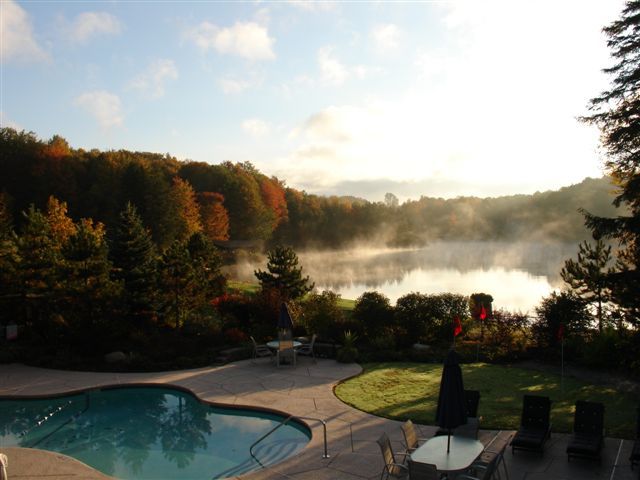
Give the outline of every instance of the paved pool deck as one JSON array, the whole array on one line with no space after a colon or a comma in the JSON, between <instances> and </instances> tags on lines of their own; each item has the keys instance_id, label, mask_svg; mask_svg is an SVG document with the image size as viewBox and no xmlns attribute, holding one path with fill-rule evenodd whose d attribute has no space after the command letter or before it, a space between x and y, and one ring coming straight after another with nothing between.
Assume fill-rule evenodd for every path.
<instances>
[{"instance_id":1,"label":"paved pool deck","mask_svg":"<svg viewBox=\"0 0 640 480\"><path fill-rule=\"evenodd\" d=\"M323 458L323 431L319 422L307 421L313 432L313 439L302 452L279 464L237 478L244 480L325 479L379 479L383 464L376 440L383 431L389 435L396 450L401 448L401 423L364 413L345 404L334 396L333 388L340 381L360 373L361 369L357 364L341 364L331 360L319 359L316 365L306 358L300 358L296 368L288 367L277 368L266 359L240 361L228 365L180 371L153 373L101 373L61 371L30 367L18 364L0 365L0 396L48 395L112 385L143 384L172 385L188 389L203 400L223 404L254 406L280 410L298 416L320 418L327 423L329 458ZM581 479L623 480L640 479L639 468L631 471L629 459L632 441L606 438L601 462L574 460L568 463L565 451L569 435L553 434L543 456L529 452L506 453L505 458L510 480L568 480ZM9 457L8 479L56 480L61 479L105 480L111 478L69 457L54 452L0 446L0 451ZM420 425L424 436L429 436L436 427ZM481 438L488 438L496 432L481 430ZM630 421L636 421L632 411Z\"/></svg>"}]
</instances>

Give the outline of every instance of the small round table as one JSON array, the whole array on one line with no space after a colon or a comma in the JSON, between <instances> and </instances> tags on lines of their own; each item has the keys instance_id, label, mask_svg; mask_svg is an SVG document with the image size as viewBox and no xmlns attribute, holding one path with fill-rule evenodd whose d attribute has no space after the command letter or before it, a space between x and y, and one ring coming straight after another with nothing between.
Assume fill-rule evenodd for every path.
<instances>
[{"instance_id":1,"label":"small round table","mask_svg":"<svg viewBox=\"0 0 640 480\"><path fill-rule=\"evenodd\" d=\"M273 350L278 350L280 341L278 340L273 340L275 341L270 341L266 343L267 347ZM297 341L293 341L293 348L295 349L301 346L302 344L301 342Z\"/></svg>"},{"instance_id":2,"label":"small round table","mask_svg":"<svg viewBox=\"0 0 640 480\"><path fill-rule=\"evenodd\" d=\"M470 466L473 462L484 449L483 444L479 441L471 438L455 436L452 435L450 439L450 452L447 454L447 435L433 437L414 451L410 456L412 461L426 463L435 465L437 470L442 473L460 471L465 469Z\"/></svg>"}]
</instances>

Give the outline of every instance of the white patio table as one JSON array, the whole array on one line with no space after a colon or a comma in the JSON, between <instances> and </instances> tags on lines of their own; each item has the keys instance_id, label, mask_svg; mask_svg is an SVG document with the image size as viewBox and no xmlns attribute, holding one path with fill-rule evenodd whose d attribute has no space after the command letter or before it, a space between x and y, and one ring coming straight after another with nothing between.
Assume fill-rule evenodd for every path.
<instances>
[{"instance_id":1,"label":"white patio table","mask_svg":"<svg viewBox=\"0 0 640 480\"><path fill-rule=\"evenodd\" d=\"M461 471L469 467L478 456L484 449L483 444L477 440L465 437L451 436L450 441L450 450L447 454L447 435L441 435L430 439L411 453L410 457L412 461L432 464L436 466L437 470L442 473Z\"/></svg>"}]
</instances>

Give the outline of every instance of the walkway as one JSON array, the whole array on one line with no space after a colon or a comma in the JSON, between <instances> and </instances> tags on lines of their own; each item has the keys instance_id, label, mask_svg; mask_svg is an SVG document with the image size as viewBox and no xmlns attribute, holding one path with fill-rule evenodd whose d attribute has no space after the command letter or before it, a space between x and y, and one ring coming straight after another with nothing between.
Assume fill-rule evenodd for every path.
<instances>
[{"instance_id":1,"label":"walkway","mask_svg":"<svg viewBox=\"0 0 640 480\"><path fill-rule=\"evenodd\" d=\"M401 445L400 423L364 413L345 405L333 395L333 387L337 382L360 372L360 366L340 364L332 360L318 360L317 365L306 359L300 359L297 368L276 368L263 358L253 365L250 361L242 361L224 366L165 373L102 373L58 371L17 365L0 365L0 395L46 395L109 385L152 383L177 385L188 389L204 400L225 404L249 405L273 408L300 416L317 417L327 420L330 458L323 459L322 427L308 421L313 430L313 439L302 453L273 467L242 476L242 480L327 479L378 479L382 468L381 454L375 441L383 431L388 433L398 450ZM554 434L544 456L522 452L505 455L511 480L630 480L638 478L638 470L631 472L628 460L632 442L607 438L601 464L576 460L568 463L565 452L567 435ZM37 450L3 447L0 451L9 455L9 479L36 480L76 479L103 480L110 478L64 455ZM423 426L424 435L428 435L434 427ZM481 435L489 435L493 432L482 431Z\"/></svg>"}]
</instances>

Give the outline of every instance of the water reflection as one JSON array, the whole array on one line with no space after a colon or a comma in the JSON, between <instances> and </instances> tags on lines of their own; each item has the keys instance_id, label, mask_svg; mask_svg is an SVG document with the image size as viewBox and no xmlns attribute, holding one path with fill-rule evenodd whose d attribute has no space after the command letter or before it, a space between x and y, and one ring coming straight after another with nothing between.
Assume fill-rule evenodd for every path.
<instances>
[{"instance_id":1,"label":"water reflection","mask_svg":"<svg viewBox=\"0 0 640 480\"><path fill-rule=\"evenodd\" d=\"M481 291L492 294L496 302L495 307L525 312L530 311L539 304L541 298L562 285L559 273L566 259L576 255L577 248L575 244L545 243L466 242L438 242L421 249L407 250L396 250L364 248L338 252L299 252L300 263L319 289L330 289L339 293L345 298L356 298L366 290L377 290L386 294L394 302L399 297L409 292L434 293L449 292L467 295ZM236 265L228 271L231 277L246 281L256 281L252 271L258 268L264 269L265 261L261 259L252 263L246 262Z\"/></svg>"},{"instance_id":2,"label":"water reflection","mask_svg":"<svg viewBox=\"0 0 640 480\"><path fill-rule=\"evenodd\" d=\"M223 472L245 473L259 466L249 455L249 446L281 421L280 417L259 413L217 408L201 403L191 395L180 391L155 388L117 388L51 399L0 400L0 446L36 447L69 455L109 475L121 478L151 479L164 478L222 478ZM269 440L274 451L271 461L276 462L304 447L309 438L302 429L292 426L279 429Z\"/></svg>"}]
</instances>

